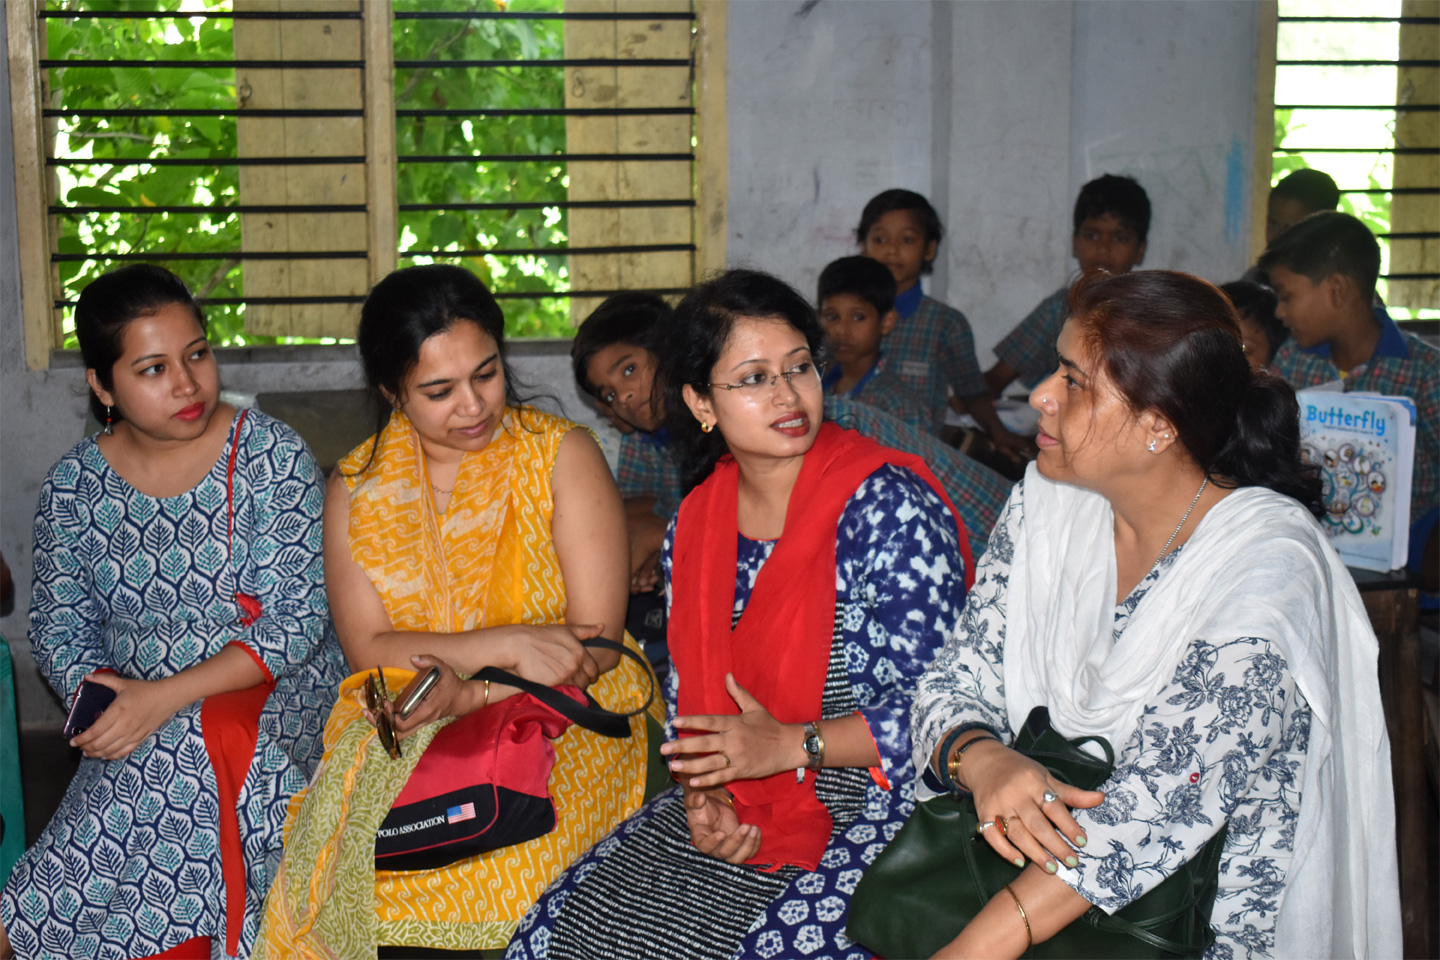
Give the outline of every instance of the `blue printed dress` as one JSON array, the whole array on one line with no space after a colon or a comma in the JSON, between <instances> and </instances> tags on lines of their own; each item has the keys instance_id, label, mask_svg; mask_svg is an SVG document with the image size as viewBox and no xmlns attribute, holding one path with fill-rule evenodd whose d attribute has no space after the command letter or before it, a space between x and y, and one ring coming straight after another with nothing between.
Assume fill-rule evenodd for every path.
<instances>
[{"instance_id":1,"label":"blue printed dress","mask_svg":"<svg viewBox=\"0 0 1440 960\"><path fill-rule=\"evenodd\" d=\"M252 409L245 418L233 473L234 535L228 551L226 477L236 427L216 465L191 491L161 499L140 493L112 470L93 437L82 441L53 467L42 487L36 521L30 640L40 670L66 704L86 674L106 667L128 677L154 680L173 675L236 642L249 650L276 684L260 711L255 752L240 788L237 809L245 888L238 954L248 956L273 868L278 862L287 801L305 785L320 755L322 723L347 669L330 627L321 566L322 477L310 452L291 428ZM211 937L214 956L224 956L227 915L219 829L219 792L201 726L202 703L183 708L125 759L84 759L51 823L16 865L0 897L0 917L20 958L132 958L152 955L196 937ZM250 628L237 625L236 591L258 598L264 613Z\"/></svg>"},{"instance_id":2,"label":"blue printed dress","mask_svg":"<svg viewBox=\"0 0 1440 960\"><path fill-rule=\"evenodd\" d=\"M1071 811L1088 838L1074 870L1061 866L1058 875L1090 902L1112 913L1144 895L1190 858L1228 821L1211 924L1217 938L1207 953L1208 960L1235 960L1287 955L1283 944L1275 944L1275 923L1293 854L1312 713L1277 645L1259 636L1214 636L1194 639L1169 682L1145 709L1128 741L1116 744L1116 763L1101 806ZM918 686L913 717L917 755L931 756L946 731L963 726L985 726L1008 740L1025 718L1007 716L1004 691L1005 623L1012 558L1024 518L1024 486L1016 487L980 564L959 628ZM1114 610L1112 638L1118 640L1153 586L1167 574L1186 545L1167 554Z\"/></svg>"},{"instance_id":3,"label":"blue printed dress","mask_svg":"<svg viewBox=\"0 0 1440 960\"><path fill-rule=\"evenodd\" d=\"M965 574L954 519L935 493L908 469L886 464L857 487L841 516L836 547L836 621L822 705L824 719L859 712L867 721L881 759L883 777L857 768L825 768L816 779L816 794L833 816L833 835L816 871L787 867L770 874L708 857L693 848L678 786L659 795L561 875L524 917L507 951L507 958L753 957L869 957L869 952L843 935L850 897L864 870L900 828L914 803L909 738L910 695L917 679L954 628L965 602ZM737 621L776 542L739 537L734 616ZM680 681L673 671L667 682L668 722L673 722ZM673 522L663 552L667 586L672 574Z\"/></svg>"}]
</instances>

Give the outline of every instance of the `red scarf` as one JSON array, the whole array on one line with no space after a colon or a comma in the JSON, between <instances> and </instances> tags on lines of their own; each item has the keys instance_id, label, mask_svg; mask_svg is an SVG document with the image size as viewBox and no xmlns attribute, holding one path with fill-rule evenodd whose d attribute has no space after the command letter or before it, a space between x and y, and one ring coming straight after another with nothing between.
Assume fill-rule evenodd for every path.
<instances>
[{"instance_id":1,"label":"red scarf","mask_svg":"<svg viewBox=\"0 0 1440 960\"><path fill-rule=\"evenodd\" d=\"M680 680L679 715L739 713L724 687L727 671L783 724L819 720L834 630L837 531L840 517L859 484L883 465L894 464L912 470L934 490L950 510L956 524L968 588L974 575L963 521L923 459L888 448L832 423L824 423L804 460L787 508L783 533L760 572L741 619L730 631L736 591L739 467L730 456L722 458L710 477L683 501L677 519L671 587L673 599L668 631L671 658ZM763 779L730 782L739 821L760 826L763 842L750 863L816 869L832 831L832 819L814 792L815 773L806 769L802 783L788 770Z\"/></svg>"}]
</instances>

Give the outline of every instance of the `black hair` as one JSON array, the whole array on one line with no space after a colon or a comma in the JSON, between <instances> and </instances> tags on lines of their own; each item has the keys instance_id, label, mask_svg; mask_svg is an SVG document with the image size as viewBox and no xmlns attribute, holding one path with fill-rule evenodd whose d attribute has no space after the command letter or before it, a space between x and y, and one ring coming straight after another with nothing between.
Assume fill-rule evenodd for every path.
<instances>
[{"instance_id":1,"label":"black hair","mask_svg":"<svg viewBox=\"0 0 1440 960\"><path fill-rule=\"evenodd\" d=\"M814 310L798 291L774 276L755 270L732 269L694 288L676 307L674 321L666 332L657 372L664 389L665 425L676 451L683 489L686 493L708 476L718 459L728 450L719 431L702 432L683 399L683 387L689 385L702 396L709 396L713 369L726 348L736 321L742 318L767 318L785 322L803 336L813 354L819 351L822 333Z\"/></svg>"},{"instance_id":2,"label":"black hair","mask_svg":"<svg viewBox=\"0 0 1440 960\"><path fill-rule=\"evenodd\" d=\"M1107 173L1086 183L1077 194L1073 215L1073 232L1078 233L1085 220L1111 215L1136 232L1141 243L1146 241L1151 220L1151 204L1143 187L1131 177Z\"/></svg>"},{"instance_id":3,"label":"black hair","mask_svg":"<svg viewBox=\"0 0 1440 960\"><path fill-rule=\"evenodd\" d=\"M1296 499L1318 517L1322 513L1320 473L1302 457L1297 398L1289 384L1269 372L1253 372L1242 350L1235 308L1221 290L1196 277L1177 272L1154 270L1111 276L1100 274L1080 278L1070 289L1070 313L1109 378L1134 413L1155 410L1176 428L1177 438L1211 482L1223 487L1262 486Z\"/></svg>"},{"instance_id":4,"label":"black hair","mask_svg":"<svg viewBox=\"0 0 1440 960\"><path fill-rule=\"evenodd\" d=\"M1253 281L1238 280L1220 285L1220 289L1231 301L1238 313L1249 318L1263 333L1269 347L1269 359L1273 357L1288 336L1288 331L1276 315L1277 297L1271 288Z\"/></svg>"},{"instance_id":5,"label":"black hair","mask_svg":"<svg viewBox=\"0 0 1440 960\"><path fill-rule=\"evenodd\" d=\"M1312 214L1288 228L1271 242L1258 261L1259 269L1268 274L1277 266L1307 277L1314 285L1335 274L1344 274L1354 282L1361 296L1368 302L1373 298L1380 267L1380 250L1377 240L1363 222L1345 212L1326 211Z\"/></svg>"},{"instance_id":6,"label":"black hair","mask_svg":"<svg viewBox=\"0 0 1440 960\"><path fill-rule=\"evenodd\" d=\"M1298 200L1309 213L1337 210L1339 204L1340 192L1334 180L1324 172L1309 168L1302 168L1292 172L1276 184L1271 190L1270 196Z\"/></svg>"},{"instance_id":7,"label":"black hair","mask_svg":"<svg viewBox=\"0 0 1440 960\"><path fill-rule=\"evenodd\" d=\"M918 217L927 245L933 241L938 247L943 238L944 232L938 213L925 197L915 192L898 188L884 191L874 197L865 205L856 233L856 243L863 245L870 230L883 215L898 210L910 211ZM933 259L924 261L921 273L933 272Z\"/></svg>"},{"instance_id":8,"label":"black hair","mask_svg":"<svg viewBox=\"0 0 1440 960\"><path fill-rule=\"evenodd\" d=\"M577 328L572 344L571 354L574 377L579 388L589 396L597 396L597 391L588 379L588 367L591 360L598 352L614 344L621 343L641 348L657 355L660 336L673 317L673 309L658 295L639 292L625 292L607 298Z\"/></svg>"},{"instance_id":9,"label":"black hair","mask_svg":"<svg viewBox=\"0 0 1440 960\"><path fill-rule=\"evenodd\" d=\"M896 297L896 283L890 270L878 261L864 256L846 256L833 261L822 270L817 283L817 306L822 306L826 299L839 295L849 294L857 297L874 307L878 314L882 317L893 308Z\"/></svg>"},{"instance_id":10,"label":"black hair","mask_svg":"<svg viewBox=\"0 0 1440 960\"><path fill-rule=\"evenodd\" d=\"M150 264L138 263L110 271L90 282L80 294L74 310L75 330L85 367L94 370L101 385L107 390L113 390L113 368L123 354L123 332L130 322L156 313L173 303L183 305L193 313L203 335L206 328L204 314L188 287L180 278L165 268ZM93 392L89 392L89 409L99 423L123 419L118 408L110 412Z\"/></svg>"},{"instance_id":11,"label":"black hair","mask_svg":"<svg viewBox=\"0 0 1440 960\"><path fill-rule=\"evenodd\" d=\"M508 367L504 339L504 317L496 300L476 274L462 267L446 264L428 264L395 270L372 288L363 304L356 339L366 380L376 412L378 437L393 410L387 394L398 402L404 394L404 382L418 362L422 343L462 321L473 322L495 341L505 379L506 404L518 409L523 402L517 391L517 384ZM377 443L371 446L370 458L359 473L364 473L375 460Z\"/></svg>"}]
</instances>

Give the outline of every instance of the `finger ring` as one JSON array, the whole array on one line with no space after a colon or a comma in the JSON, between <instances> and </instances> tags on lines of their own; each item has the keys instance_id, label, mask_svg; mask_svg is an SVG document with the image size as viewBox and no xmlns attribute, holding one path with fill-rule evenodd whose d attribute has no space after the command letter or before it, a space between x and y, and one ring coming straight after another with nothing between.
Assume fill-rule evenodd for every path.
<instances>
[{"instance_id":1,"label":"finger ring","mask_svg":"<svg viewBox=\"0 0 1440 960\"><path fill-rule=\"evenodd\" d=\"M728 754L723 751L719 751L720 755L724 758L725 762L725 767L731 766L731 760L728 756Z\"/></svg>"},{"instance_id":2,"label":"finger ring","mask_svg":"<svg viewBox=\"0 0 1440 960\"><path fill-rule=\"evenodd\" d=\"M999 825L1002 836L1008 837L1008 824L1009 818L1001 816L1002 817L997 817L995 822Z\"/></svg>"},{"instance_id":3,"label":"finger ring","mask_svg":"<svg viewBox=\"0 0 1440 960\"><path fill-rule=\"evenodd\" d=\"M1046 790L1043 795L1042 799L1044 803L1048 803L1056 801L1059 799L1057 794L1050 790Z\"/></svg>"},{"instance_id":4,"label":"finger ring","mask_svg":"<svg viewBox=\"0 0 1440 960\"><path fill-rule=\"evenodd\" d=\"M990 820L977 824L975 831L977 835L983 835L984 831L994 825Z\"/></svg>"}]
</instances>

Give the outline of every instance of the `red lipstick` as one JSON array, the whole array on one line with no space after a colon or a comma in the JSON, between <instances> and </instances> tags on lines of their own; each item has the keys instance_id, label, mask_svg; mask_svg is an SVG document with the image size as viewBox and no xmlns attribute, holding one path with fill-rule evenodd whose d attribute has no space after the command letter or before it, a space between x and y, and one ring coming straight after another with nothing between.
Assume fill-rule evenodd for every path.
<instances>
[{"instance_id":1,"label":"red lipstick","mask_svg":"<svg viewBox=\"0 0 1440 960\"><path fill-rule=\"evenodd\" d=\"M185 407L173 416L183 421L195 421L204 413L205 407L204 403L198 402Z\"/></svg>"},{"instance_id":2,"label":"red lipstick","mask_svg":"<svg viewBox=\"0 0 1440 960\"><path fill-rule=\"evenodd\" d=\"M808 434L810 425L808 417L804 412L796 411L782 416L771 423L771 428L776 430L786 436L794 438L802 438Z\"/></svg>"}]
</instances>

